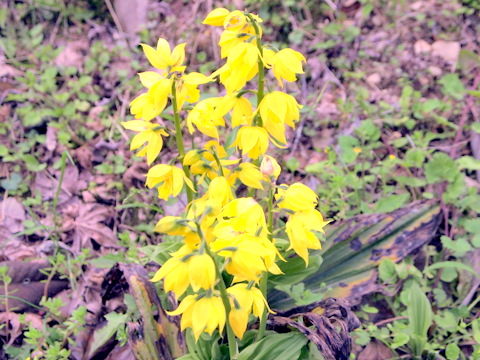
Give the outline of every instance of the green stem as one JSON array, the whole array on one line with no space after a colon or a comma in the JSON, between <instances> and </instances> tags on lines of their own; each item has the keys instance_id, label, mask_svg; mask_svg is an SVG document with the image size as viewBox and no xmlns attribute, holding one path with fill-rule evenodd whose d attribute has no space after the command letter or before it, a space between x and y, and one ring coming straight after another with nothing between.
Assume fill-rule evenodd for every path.
<instances>
[{"instance_id":1,"label":"green stem","mask_svg":"<svg viewBox=\"0 0 480 360\"><path fill-rule=\"evenodd\" d=\"M226 328L230 359L235 359L237 352L237 348L236 339L232 329L229 322L229 315L231 308L225 283L216 261L207 243L200 226L200 222L195 222L198 234L201 240L203 250L211 257L214 262L215 266L216 277L218 280L218 286L221 296L222 302L225 308L226 314Z\"/></svg>"},{"instance_id":2,"label":"green stem","mask_svg":"<svg viewBox=\"0 0 480 360\"><path fill-rule=\"evenodd\" d=\"M220 176L224 177L225 176L224 173L223 168L221 164L220 160L215 150L213 148L212 150L213 156L217 165L218 165L220 173Z\"/></svg>"},{"instance_id":3,"label":"green stem","mask_svg":"<svg viewBox=\"0 0 480 360\"><path fill-rule=\"evenodd\" d=\"M260 55L257 61L258 63L258 79L257 102L257 107L261 102L264 96L265 69L263 63L263 47L261 41L260 35L260 30L256 22L250 14L246 14L254 28L256 36L256 42ZM254 120L254 126L262 126L262 120L258 113Z\"/></svg>"},{"instance_id":4,"label":"green stem","mask_svg":"<svg viewBox=\"0 0 480 360\"><path fill-rule=\"evenodd\" d=\"M229 322L229 315L231 308L225 283L221 273L215 260L208 246L205 246L205 251L208 255L214 259L215 266L216 276L219 281L217 284L220 292L222 301L226 311L226 326L227 336L229 351L230 359L235 359L237 352L237 348L236 339L232 329Z\"/></svg>"},{"instance_id":5,"label":"green stem","mask_svg":"<svg viewBox=\"0 0 480 360\"><path fill-rule=\"evenodd\" d=\"M250 14L246 14L255 30L256 36L256 42L260 55L257 61L258 65L258 78L257 101L257 109L264 96L265 71L262 59L263 59L263 47L261 41L260 34L260 30L257 23ZM263 126L263 122L258 112L253 121L253 126ZM248 192L248 197L253 197L255 193L255 189L250 188ZM254 165L259 166L259 159L256 159L253 161Z\"/></svg>"},{"instance_id":6,"label":"green stem","mask_svg":"<svg viewBox=\"0 0 480 360\"><path fill-rule=\"evenodd\" d=\"M55 228L55 231L59 232L58 230L57 211L57 207L61 190L62 185L64 178L65 173L66 165L67 152L65 150L62 154L61 158L60 167L61 167L60 172L60 177L58 181L58 185L56 191L53 201L52 205L53 209L53 220Z\"/></svg>"},{"instance_id":7,"label":"green stem","mask_svg":"<svg viewBox=\"0 0 480 360\"><path fill-rule=\"evenodd\" d=\"M267 318L268 310L265 308L263 313L260 319L259 329L256 337L256 341L262 340L261 339L265 336ZM268 279L268 272L264 272L260 281L259 287L262 293L265 298L266 299Z\"/></svg>"},{"instance_id":8,"label":"green stem","mask_svg":"<svg viewBox=\"0 0 480 360\"><path fill-rule=\"evenodd\" d=\"M256 189L252 188L249 188L248 191L248 197L254 197ZM254 159L252 163L256 166L258 167L260 166L260 162L258 157L257 159Z\"/></svg>"},{"instance_id":9,"label":"green stem","mask_svg":"<svg viewBox=\"0 0 480 360\"><path fill-rule=\"evenodd\" d=\"M179 157L183 163L183 158L185 154L183 139L180 121L179 110L177 104L176 85L174 80L172 83L172 101L174 116L176 142L178 147ZM185 184L187 196L188 203L191 203L193 199L193 193L191 189ZM190 172L188 166L183 165L183 169L187 178L191 178Z\"/></svg>"},{"instance_id":10,"label":"green stem","mask_svg":"<svg viewBox=\"0 0 480 360\"><path fill-rule=\"evenodd\" d=\"M270 241L273 241L273 207L274 191L274 187L270 184L268 200L267 207L267 217L268 237ZM267 309L265 309L261 317L259 326L259 330L257 334L256 341L258 341L263 338L266 330L267 313ZM259 286L263 296L267 299L268 273L266 270L262 275Z\"/></svg>"}]
</instances>

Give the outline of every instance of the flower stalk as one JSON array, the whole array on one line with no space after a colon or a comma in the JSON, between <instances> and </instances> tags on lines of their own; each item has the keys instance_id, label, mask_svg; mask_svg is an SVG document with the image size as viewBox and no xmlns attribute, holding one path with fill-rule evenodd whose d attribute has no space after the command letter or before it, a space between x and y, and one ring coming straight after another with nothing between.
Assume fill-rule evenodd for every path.
<instances>
[{"instance_id":1,"label":"flower stalk","mask_svg":"<svg viewBox=\"0 0 480 360\"><path fill-rule=\"evenodd\" d=\"M179 158L183 159L185 155L185 150L183 140L179 110L177 104L177 98L176 85L174 80L172 83L172 104L173 108L175 129L176 143L178 148L179 154ZM193 193L192 189L187 186L186 188L187 200L189 204L193 199ZM183 169L187 178L191 178L190 172L188 166L183 165Z\"/></svg>"},{"instance_id":2,"label":"flower stalk","mask_svg":"<svg viewBox=\"0 0 480 360\"><path fill-rule=\"evenodd\" d=\"M172 50L166 39L159 39L156 48L142 44L147 59L157 71L147 71L139 74L141 82L148 89L131 102L131 112L136 119L122 123L127 129L138 132L131 141L131 150L138 150L137 155L146 157L149 166L158 158L169 127L163 127L154 121L172 102L174 130L178 153L171 163L153 165L147 173L146 186L157 189L159 199L166 200L186 191L188 203L183 216L163 216L154 227L156 232L171 235L166 241L182 241L150 281L162 281L166 292L172 292L179 301L179 307L168 314L182 316L182 328L191 328L196 342L202 333L223 335L225 328L230 360L238 356L238 348L252 319L256 319L258 326L257 341L265 337L269 307L267 302L269 274L283 274L276 262L295 253L308 263L308 250L321 247L313 231L321 231L326 223L316 209L318 198L314 192L302 184L275 186L281 169L276 160L267 154L271 145L284 148L287 143L286 129L295 127L301 107L293 96L280 91L267 91L266 69L272 72L281 88L284 81L296 81L296 75L303 73L304 56L291 49L275 50L262 44L261 18L253 14L219 8L209 14L203 24L224 27L219 43L225 64L209 76L194 72L187 73L184 65L186 44L179 44ZM226 95L201 99L199 86L217 80L226 88ZM274 213L282 211L288 219L285 234L276 229ZM289 238L288 254L280 254L272 235ZM192 136L192 143L185 149L183 130L193 134L199 132L210 139L203 144L198 143L199 135ZM263 208L256 199L257 190L267 192L267 205ZM248 190L248 197L238 197L238 187L243 184ZM245 90L246 84L256 78L257 91ZM256 93L256 109L250 98ZM232 139L233 146L227 147L226 139Z\"/></svg>"}]
</instances>

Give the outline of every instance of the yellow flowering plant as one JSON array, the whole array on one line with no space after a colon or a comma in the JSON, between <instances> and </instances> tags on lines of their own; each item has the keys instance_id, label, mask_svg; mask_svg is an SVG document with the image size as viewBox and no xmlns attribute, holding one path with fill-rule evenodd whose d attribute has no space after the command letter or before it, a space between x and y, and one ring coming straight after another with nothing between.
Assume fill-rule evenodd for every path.
<instances>
[{"instance_id":1,"label":"yellow flowering plant","mask_svg":"<svg viewBox=\"0 0 480 360\"><path fill-rule=\"evenodd\" d=\"M157 189L159 198L165 200L186 193L187 205L183 216L163 216L155 226L155 232L176 236L179 245L150 281L163 281L163 289L174 294L180 305L168 315L181 315L181 330L188 330L197 343L203 333L220 336L228 346L228 359L238 358L241 342L250 324L258 321L254 331L257 343L265 337L268 313L274 313L267 302L268 276L283 274L279 264L285 262L295 253L309 265L309 250L322 248L317 235L327 223L316 209L318 197L311 189L301 183L277 185L281 169L275 158L266 154L272 145L281 149L287 146L287 127L294 128L300 117L300 106L294 96L279 90L266 92L266 72L270 70L276 81L268 85L283 87L285 82L295 81L298 74L303 74L304 55L291 49L275 50L262 44L262 18L250 13L219 8L209 13L203 24L224 28L219 43L224 64L209 76L188 71L184 64L186 44L179 44L172 51L167 39L159 39L156 48L142 43L144 54L155 71L140 72L139 77L147 91L131 101L131 113L136 119L122 123L124 127L137 133L132 139L131 150L138 150L136 155L145 156L150 167L146 175L146 187ZM175 137L177 154L168 164L160 163L159 157L165 138ZM200 98L200 87L216 80L225 87L224 96ZM184 138L188 132L194 139L192 149L185 149ZM162 116L169 103L174 116ZM288 237L288 246L276 236L283 233ZM203 145L196 139L206 139Z\"/></svg>"}]
</instances>

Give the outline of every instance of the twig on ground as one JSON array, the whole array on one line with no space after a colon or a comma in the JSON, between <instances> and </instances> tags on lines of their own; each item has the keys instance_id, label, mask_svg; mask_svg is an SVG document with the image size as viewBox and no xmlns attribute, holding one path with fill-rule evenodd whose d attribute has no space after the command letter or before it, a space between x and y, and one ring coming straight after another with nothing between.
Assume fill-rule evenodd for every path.
<instances>
[{"instance_id":1,"label":"twig on ground","mask_svg":"<svg viewBox=\"0 0 480 360\"><path fill-rule=\"evenodd\" d=\"M130 42L128 41L126 32L123 29L119 19L112 4L110 0L105 0L105 2L114 22L117 28L122 36L124 41L125 41L126 45L129 49L131 49Z\"/></svg>"}]
</instances>

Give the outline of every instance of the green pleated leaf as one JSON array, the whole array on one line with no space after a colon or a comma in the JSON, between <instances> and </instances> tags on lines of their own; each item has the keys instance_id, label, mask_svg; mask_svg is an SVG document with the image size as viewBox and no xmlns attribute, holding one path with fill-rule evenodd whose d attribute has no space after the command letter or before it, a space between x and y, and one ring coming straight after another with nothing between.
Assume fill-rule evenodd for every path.
<instances>
[{"instance_id":1,"label":"green pleated leaf","mask_svg":"<svg viewBox=\"0 0 480 360\"><path fill-rule=\"evenodd\" d=\"M407 306L407 311L409 322L409 327L411 334L410 342L413 352L417 356L421 356L425 347L427 340L427 332L433 321L433 314L430 302L427 297L419 287L417 283L415 283L410 287L409 299L409 303Z\"/></svg>"},{"instance_id":2,"label":"green pleated leaf","mask_svg":"<svg viewBox=\"0 0 480 360\"><path fill-rule=\"evenodd\" d=\"M300 333L293 332L289 333L268 335L261 340L245 348L238 356L237 360L297 360L301 354L301 351L308 341L307 337Z\"/></svg>"},{"instance_id":3,"label":"green pleated leaf","mask_svg":"<svg viewBox=\"0 0 480 360\"><path fill-rule=\"evenodd\" d=\"M302 281L307 277L317 272L322 262L322 258L319 256L311 256L308 267L305 266L305 262L302 258L298 257L287 258L287 262L283 262L281 261L277 263L280 268L284 274L279 275L275 275L269 276L269 281L276 285L287 285L296 284Z\"/></svg>"},{"instance_id":4,"label":"green pleated leaf","mask_svg":"<svg viewBox=\"0 0 480 360\"><path fill-rule=\"evenodd\" d=\"M312 253L312 258L319 256L324 259L318 270L304 279L305 289L315 294L323 293L327 296L347 298L353 302L368 293L378 290L376 283L377 275L377 267L382 259L389 259L397 263L413 251L430 241L435 234L440 222L440 207L436 202L428 201L420 201L387 214L370 214L356 216L346 221L331 227L328 233L321 252ZM272 289L269 293L269 302L273 308L284 310L292 307L296 304L289 296L278 290Z\"/></svg>"}]
</instances>

